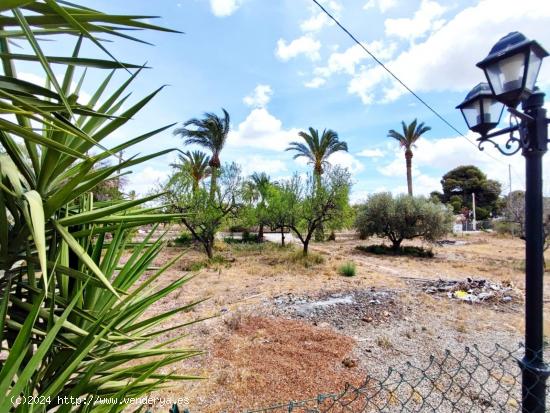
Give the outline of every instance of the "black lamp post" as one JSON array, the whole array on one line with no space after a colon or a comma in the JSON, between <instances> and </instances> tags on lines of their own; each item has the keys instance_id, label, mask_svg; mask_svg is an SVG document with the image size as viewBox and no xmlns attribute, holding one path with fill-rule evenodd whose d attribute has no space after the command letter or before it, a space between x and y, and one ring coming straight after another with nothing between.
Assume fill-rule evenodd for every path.
<instances>
[{"instance_id":1,"label":"black lamp post","mask_svg":"<svg viewBox=\"0 0 550 413\"><path fill-rule=\"evenodd\" d=\"M548 121L544 107L544 94L534 86L542 61L549 54L535 41L530 41L521 33L513 32L499 40L485 59L477 64L485 73L488 84L481 83L470 92L463 103L457 106L461 111L470 129L480 134L478 148L482 150L485 143L489 142L504 155L512 155L521 150L526 162L525 236L526 240L525 329L525 354L520 363L522 374L522 412L541 413L546 411L545 400L546 380L550 372L543 359L543 278L544 268L543 247L544 243L543 224L542 158L547 150L548 142ZM501 104L506 105L512 116L509 126L493 133L487 133L498 125L502 108ZM508 138L503 147L492 138L508 134ZM521 101L523 112L515 109Z\"/></svg>"}]
</instances>

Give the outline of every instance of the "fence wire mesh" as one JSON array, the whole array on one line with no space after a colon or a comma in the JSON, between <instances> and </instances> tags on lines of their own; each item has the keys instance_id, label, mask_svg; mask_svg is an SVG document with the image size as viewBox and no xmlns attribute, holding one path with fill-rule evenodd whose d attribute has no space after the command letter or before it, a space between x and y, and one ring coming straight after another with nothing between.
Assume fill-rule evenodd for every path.
<instances>
[{"instance_id":1,"label":"fence wire mesh","mask_svg":"<svg viewBox=\"0 0 550 413\"><path fill-rule=\"evenodd\" d=\"M292 412L297 413L388 412L521 412L521 373L518 361L524 356L523 346L511 351L499 345L487 352L475 346L467 347L463 353L458 354L447 351L437 356L431 356L425 366L418 366L408 363L401 369L389 369L386 375L380 378L369 375L360 386L346 385L342 392L333 394L323 394L311 399L284 403L260 409L249 410L245 413L267 413ZM550 407L547 403L546 410Z\"/></svg>"}]
</instances>

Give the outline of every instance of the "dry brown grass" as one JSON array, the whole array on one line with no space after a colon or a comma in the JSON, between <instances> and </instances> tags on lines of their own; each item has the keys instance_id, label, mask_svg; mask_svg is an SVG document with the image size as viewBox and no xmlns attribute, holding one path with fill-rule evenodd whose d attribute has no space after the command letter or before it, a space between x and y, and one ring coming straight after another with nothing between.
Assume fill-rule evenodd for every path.
<instances>
[{"instance_id":1,"label":"dry brown grass","mask_svg":"<svg viewBox=\"0 0 550 413\"><path fill-rule=\"evenodd\" d=\"M200 411L211 412L226 410L235 411L281 402L281 394L290 399L306 398L325 389L338 388L346 381L357 383L361 382L362 376L357 369L345 367L342 363L354 348L354 340L326 329L316 327L297 321L258 317L245 318L239 329L233 334L219 337L214 341L208 363L219 368L216 380L223 382L221 397L211 405L205 407Z\"/></svg>"},{"instance_id":2,"label":"dry brown grass","mask_svg":"<svg viewBox=\"0 0 550 413\"><path fill-rule=\"evenodd\" d=\"M511 281L521 289L524 285L522 265L524 244L522 240L479 234L455 239L466 241L466 245L434 247L435 259L423 259L366 255L354 250L357 245L380 243L380 240L360 241L348 237L340 241L312 245L312 252L323 258L306 265L299 260L292 260L293 249L267 244L260 246L218 245L217 253L225 258L222 264L199 269L195 278L177 293L148 311L158 313L188 301L208 296L213 297L185 317L196 318L221 312L222 316L193 326L186 342L206 351L206 356L174 366L178 374L194 373L208 376L208 381L178 384L164 394L181 397L186 396L191 400L190 411L200 412L231 411L307 397L314 397L321 392L334 392L342 389L346 380L359 380L376 369L382 371L407 360L424 359L432 353L448 348L459 349L472 343L486 345L506 341L512 343L521 340L523 321L521 312L501 312L487 306L477 306L425 294L417 290L411 279L463 279L467 277L484 278L497 282ZM306 295L371 288L396 291L403 313L387 318L382 324L363 322L356 327L340 330L327 326L320 328L303 322L270 317L274 297L286 294ZM205 258L201 251L191 251L166 273L161 283L169 281ZM357 275L353 277L340 277L336 269L347 260L357 264ZM167 248L160 259L166 261L180 252L180 248ZM358 366L351 369L342 366L343 358L352 357L358 360ZM550 334L550 320L545 326ZM550 277L545 282L548 291Z\"/></svg>"}]
</instances>

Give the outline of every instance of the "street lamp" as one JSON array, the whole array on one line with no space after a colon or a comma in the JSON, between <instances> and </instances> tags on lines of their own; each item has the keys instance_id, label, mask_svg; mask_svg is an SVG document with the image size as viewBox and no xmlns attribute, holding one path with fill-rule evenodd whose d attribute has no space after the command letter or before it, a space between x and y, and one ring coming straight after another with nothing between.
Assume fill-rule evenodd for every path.
<instances>
[{"instance_id":1,"label":"street lamp","mask_svg":"<svg viewBox=\"0 0 550 413\"><path fill-rule=\"evenodd\" d=\"M504 107L504 105L495 99L495 98L488 83L480 83L472 89L465 98L464 102L457 106L461 111L468 126L472 131L485 135L489 131L495 128L499 123Z\"/></svg>"},{"instance_id":2,"label":"street lamp","mask_svg":"<svg viewBox=\"0 0 550 413\"><path fill-rule=\"evenodd\" d=\"M484 143L490 143L503 154L509 156L521 151L526 160L525 231L526 246L525 293L525 354L520 363L522 374L522 412L541 413L545 412L545 384L550 372L543 358L543 279L544 269L543 248L544 242L543 223L542 168L542 158L548 147L548 121L544 107L544 93L538 90L535 85L542 61L549 54L535 41L530 41L521 33L513 32L499 40L485 59L477 64L485 73L491 93L489 94L484 84L478 85L469 93L464 102L457 106L462 112L470 129L480 134L478 147L482 151ZM497 109L497 101L507 106L511 116L510 126L489 134L489 131L497 126L500 116ZM503 147L492 138L508 134L508 138ZM522 111L515 109L521 101Z\"/></svg>"},{"instance_id":3,"label":"street lamp","mask_svg":"<svg viewBox=\"0 0 550 413\"><path fill-rule=\"evenodd\" d=\"M476 65L484 71L496 99L506 105L514 108L534 91L535 82L539 72L542 61L548 54L536 41L530 41L522 34L518 32L512 32L498 41L493 47L487 57Z\"/></svg>"}]
</instances>

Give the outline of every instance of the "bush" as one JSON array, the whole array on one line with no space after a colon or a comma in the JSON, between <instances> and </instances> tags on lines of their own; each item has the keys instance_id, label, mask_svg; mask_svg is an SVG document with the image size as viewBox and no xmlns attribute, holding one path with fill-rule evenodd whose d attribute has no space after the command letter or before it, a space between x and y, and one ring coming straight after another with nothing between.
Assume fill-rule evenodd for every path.
<instances>
[{"instance_id":1,"label":"bush","mask_svg":"<svg viewBox=\"0 0 550 413\"><path fill-rule=\"evenodd\" d=\"M433 258L435 253L430 249L426 249L421 247L409 246L395 248L384 245L370 245L368 246L357 246L356 249L363 252L370 253L378 255L403 255L416 257L421 258Z\"/></svg>"},{"instance_id":2,"label":"bush","mask_svg":"<svg viewBox=\"0 0 550 413\"><path fill-rule=\"evenodd\" d=\"M521 236L522 234L520 225L517 223L505 221L497 221L499 222L494 222L493 227L493 228L498 234L503 235L511 235L513 234L517 236Z\"/></svg>"},{"instance_id":3,"label":"bush","mask_svg":"<svg viewBox=\"0 0 550 413\"><path fill-rule=\"evenodd\" d=\"M174 244L181 246L182 245L188 245L192 244L195 240L191 233L187 232L182 232L178 237L173 240Z\"/></svg>"},{"instance_id":4,"label":"bush","mask_svg":"<svg viewBox=\"0 0 550 413\"><path fill-rule=\"evenodd\" d=\"M347 262L345 263L339 267L339 274L343 276L350 277L355 276L356 274L356 264L353 262Z\"/></svg>"},{"instance_id":5,"label":"bush","mask_svg":"<svg viewBox=\"0 0 550 413\"><path fill-rule=\"evenodd\" d=\"M303 264L302 265L307 268L324 263L325 261L324 257L320 254L312 252L305 256L302 251L297 250L293 252L289 255L289 261L293 263Z\"/></svg>"},{"instance_id":6,"label":"bush","mask_svg":"<svg viewBox=\"0 0 550 413\"><path fill-rule=\"evenodd\" d=\"M359 207L355 225L361 239L374 235L384 238L388 238L392 243L394 249L399 249L403 240L408 239L421 238L428 241L434 241L448 233L451 229L451 225L453 217L451 211L441 204L435 203L424 197L414 197L406 195L401 195L394 198L391 193L380 193L370 196L366 202Z\"/></svg>"}]
</instances>

